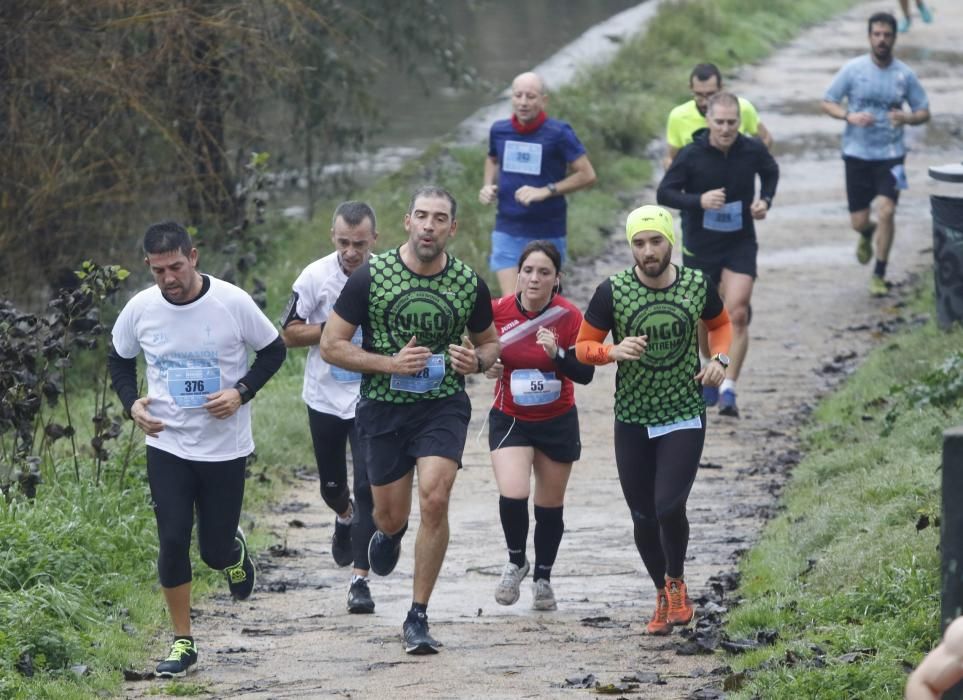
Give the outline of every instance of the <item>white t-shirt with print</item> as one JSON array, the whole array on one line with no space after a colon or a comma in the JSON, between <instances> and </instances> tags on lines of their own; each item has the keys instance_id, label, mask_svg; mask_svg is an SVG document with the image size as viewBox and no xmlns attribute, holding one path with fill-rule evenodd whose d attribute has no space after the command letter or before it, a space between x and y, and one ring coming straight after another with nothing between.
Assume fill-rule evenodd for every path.
<instances>
[{"instance_id":1,"label":"white t-shirt with print","mask_svg":"<svg viewBox=\"0 0 963 700\"><path fill-rule=\"evenodd\" d=\"M359 395L361 375L330 365L321 358L319 346L315 345L309 348L305 368L302 396L305 403L314 410L344 419L353 419ZM338 259L338 254L334 252L308 265L292 285L293 292L294 314L309 324L323 324L328 320L334 305L348 279ZM352 341L356 344L361 345L361 329L359 326ZM289 317L290 309L284 316Z\"/></svg>"},{"instance_id":2,"label":"white t-shirt with print","mask_svg":"<svg viewBox=\"0 0 963 700\"><path fill-rule=\"evenodd\" d=\"M207 275L211 287L199 298L187 304L175 305L166 300L156 285L139 292L123 308L112 330L113 347L122 358L131 359L143 351L146 361L148 412L166 427L155 437L146 436L146 444L185 459L200 461L226 461L249 455L254 450L250 404L243 405L228 419L216 419L201 407L207 394L233 387L248 371L249 350L262 350L278 337L278 331L245 291L235 286Z\"/></svg>"}]
</instances>

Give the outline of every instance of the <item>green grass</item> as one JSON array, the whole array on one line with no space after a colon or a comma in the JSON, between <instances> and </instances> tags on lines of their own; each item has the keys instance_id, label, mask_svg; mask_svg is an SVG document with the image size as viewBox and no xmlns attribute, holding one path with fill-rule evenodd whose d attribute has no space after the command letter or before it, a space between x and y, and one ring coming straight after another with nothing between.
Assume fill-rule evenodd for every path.
<instances>
[{"instance_id":1,"label":"green grass","mask_svg":"<svg viewBox=\"0 0 963 700\"><path fill-rule=\"evenodd\" d=\"M933 526L917 531L917 522L925 515L933 525L940 511L940 466L943 430L963 422L963 403L958 400L943 409L919 404L907 389L960 350L963 334L960 328L944 333L932 323L894 337L875 350L841 390L820 404L804 434L805 459L796 467L783 499L784 511L768 525L760 543L749 552L741 567L743 604L730 615L727 632L734 637L752 637L762 629L778 630L778 644L731 660L733 667L750 671L750 681L736 697L901 698L907 671L939 640L939 527ZM934 309L930 279L910 311ZM896 416L890 434L884 435L885 415L892 410ZM840 657L864 650L855 660Z\"/></svg>"}]
</instances>

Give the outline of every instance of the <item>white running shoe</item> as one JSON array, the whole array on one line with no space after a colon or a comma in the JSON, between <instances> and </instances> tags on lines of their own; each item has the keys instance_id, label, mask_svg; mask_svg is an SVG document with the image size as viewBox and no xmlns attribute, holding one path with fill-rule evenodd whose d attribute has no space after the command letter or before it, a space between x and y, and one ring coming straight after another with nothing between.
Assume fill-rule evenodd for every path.
<instances>
[{"instance_id":1,"label":"white running shoe","mask_svg":"<svg viewBox=\"0 0 963 700\"><path fill-rule=\"evenodd\" d=\"M544 579L539 579L534 581L533 586L533 609L538 610L546 611L557 610L557 605L553 590L549 581Z\"/></svg>"},{"instance_id":2,"label":"white running shoe","mask_svg":"<svg viewBox=\"0 0 963 700\"><path fill-rule=\"evenodd\" d=\"M506 564L503 570L502 577L496 588L495 595L495 601L502 605L512 605L517 602L520 596L520 584L531 568L527 560L521 568L510 562Z\"/></svg>"}]
</instances>

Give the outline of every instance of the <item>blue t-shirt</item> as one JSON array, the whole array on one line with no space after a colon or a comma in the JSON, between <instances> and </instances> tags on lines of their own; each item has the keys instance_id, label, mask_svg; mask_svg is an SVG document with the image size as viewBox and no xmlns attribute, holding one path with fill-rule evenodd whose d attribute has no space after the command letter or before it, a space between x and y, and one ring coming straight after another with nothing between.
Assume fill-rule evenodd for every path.
<instances>
[{"instance_id":1,"label":"blue t-shirt","mask_svg":"<svg viewBox=\"0 0 963 700\"><path fill-rule=\"evenodd\" d=\"M885 160L903 157L906 151L903 139L903 128L891 126L888 116L890 110L902 108L907 102L912 111L928 109L928 97L914 72L904 63L895 59L884 68L875 64L869 54L851 60L836 74L823 99L839 104L846 97L849 112L868 112L874 115L875 122L866 128L847 124L843 133L842 146L843 155L868 160Z\"/></svg>"},{"instance_id":2,"label":"blue t-shirt","mask_svg":"<svg viewBox=\"0 0 963 700\"><path fill-rule=\"evenodd\" d=\"M562 237L566 235L566 202L564 196L557 196L525 206L515 200L515 191L525 185L540 187L560 181L567 176L568 166L586 152L570 125L564 122L548 118L534 133L521 135L513 128L510 119L496 121L490 129L489 156L496 159L499 165L498 200L495 229L508 234L532 239Z\"/></svg>"}]
</instances>

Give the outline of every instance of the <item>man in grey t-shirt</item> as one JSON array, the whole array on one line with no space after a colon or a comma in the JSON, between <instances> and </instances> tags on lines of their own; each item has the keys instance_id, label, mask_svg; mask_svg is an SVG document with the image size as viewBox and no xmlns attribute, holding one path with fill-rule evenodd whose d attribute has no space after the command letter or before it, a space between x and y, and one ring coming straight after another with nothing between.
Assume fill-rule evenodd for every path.
<instances>
[{"instance_id":1,"label":"man in grey t-shirt","mask_svg":"<svg viewBox=\"0 0 963 700\"><path fill-rule=\"evenodd\" d=\"M852 227L860 234L856 254L860 264L867 264L873 256L873 237L875 232L876 262L869 289L872 296L884 296L889 292L884 278L889 254L894 236L894 216L900 190L907 188L904 160L906 151L903 138L903 126L925 123L930 118L928 98L915 73L904 63L894 58L892 53L896 38L896 19L892 14L879 12L868 19L870 53L851 60L838 72L825 94L822 104L823 112L846 122L842 143L843 158L845 162L847 194ZM877 222L870 219L870 205L876 200Z\"/></svg>"}]
</instances>

